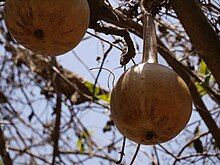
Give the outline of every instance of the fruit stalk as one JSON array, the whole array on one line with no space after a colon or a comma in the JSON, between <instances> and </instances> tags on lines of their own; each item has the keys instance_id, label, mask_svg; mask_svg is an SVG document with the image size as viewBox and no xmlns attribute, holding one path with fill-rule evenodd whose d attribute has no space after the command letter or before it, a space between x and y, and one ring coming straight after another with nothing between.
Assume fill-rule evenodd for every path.
<instances>
[{"instance_id":1,"label":"fruit stalk","mask_svg":"<svg viewBox=\"0 0 220 165\"><path fill-rule=\"evenodd\" d=\"M142 62L145 63L157 63L157 42L156 31L153 17L150 13L146 12L144 12L143 17L143 38L144 42L143 45L143 55Z\"/></svg>"}]
</instances>

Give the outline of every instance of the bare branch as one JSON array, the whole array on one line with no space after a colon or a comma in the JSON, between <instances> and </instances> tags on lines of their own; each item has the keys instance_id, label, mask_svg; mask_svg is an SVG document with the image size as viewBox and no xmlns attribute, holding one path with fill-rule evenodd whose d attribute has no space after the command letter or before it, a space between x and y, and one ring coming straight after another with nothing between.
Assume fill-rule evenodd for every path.
<instances>
[{"instance_id":1,"label":"bare branch","mask_svg":"<svg viewBox=\"0 0 220 165\"><path fill-rule=\"evenodd\" d=\"M126 140L126 137L123 137L123 142L121 151L119 152L120 154L120 159L115 163L117 164L121 164L121 163L123 159L124 154L125 156L124 152Z\"/></svg>"},{"instance_id":2,"label":"bare branch","mask_svg":"<svg viewBox=\"0 0 220 165\"><path fill-rule=\"evenodd\" d=\"M1 126L0 124L0 154L2 158L5 165L12 165L12 161L8 152L7 152L5 139L3 133Z\"/></svg>"},{"instance_id":3,"label":"bare branch","mask_svg":"<svg viewBox=\"0 0 220 165\"><path fill-rule=\"evenodd\" d=\"M170 1L177 15L190 38L194 46L198 49L200 53L199 53L206 63L208 67L212 73L219 84L220 84L220 71L219 73L220 67L220 54L219 56L220 48L220 42L217 35L211 26L208 20L203 13L199 5L197 0L172 0Z\"/></svg>"},{"instance_id":4,"label":"bare branch","mask_svg":"<svg viewBox=\"0 0 220 165\"><path fill-rule=\"evenodd\" d=\"M61 96L58 92L57 94L57 101L55 109L54 110L55 115L56 113L56 117L55 126L53 132L52 137L51 137L53 142L54 148L53 152L53 156L52 165L56 164L55 163L56 157L59 157L59 144L60 134L60 130L61 114L61 107L62 103Z\"/></svg>"}]
</instances>

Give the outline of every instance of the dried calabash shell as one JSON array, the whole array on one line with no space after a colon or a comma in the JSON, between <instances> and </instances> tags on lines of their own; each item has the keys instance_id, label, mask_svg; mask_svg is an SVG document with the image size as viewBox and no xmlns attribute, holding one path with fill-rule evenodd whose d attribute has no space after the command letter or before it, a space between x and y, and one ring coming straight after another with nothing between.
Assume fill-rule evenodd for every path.
<instances>
[{"instance_id":1,"label":"dried calabash shell","mask_svg":"<svg viewBox=\"0 0 220 165\"><path fill-rule=\"evenodd\" d=\"M157 64L152 64L145 63L132 67L128 70L120 77L111 94L111 115L115 125L121 133L129 139L138 143L141 144L151 145L161 143L170 140L180 133L180 132L186 125L190 118L192 110L192 100L187 86L180 76L179 76L172 70L164 66Z\"/></svg>"},{"instance_id":2,"label":"dried calabash shell","mask_svg":"<svg viewBox=\"0 0 220 165\"><path fill-rule=\"evenodd\" d=\"M63 54L73 49L81 40L85 34L89 24L90 12L87 0L7 0L5 4L4 11L4 16L7 27L10 33L15 39L19 43L33 52L45 55L54 56Z\"/></svg>"}]
</instances>

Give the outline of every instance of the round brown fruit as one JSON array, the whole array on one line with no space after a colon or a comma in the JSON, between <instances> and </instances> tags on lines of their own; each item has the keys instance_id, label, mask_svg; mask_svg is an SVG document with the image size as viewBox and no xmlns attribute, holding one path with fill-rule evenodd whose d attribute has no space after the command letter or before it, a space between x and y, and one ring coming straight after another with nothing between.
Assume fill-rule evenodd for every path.
<instances>
[{"instance_id":1,"label":"round brown fruit","mask_svg":"<svg viewBox=\"0 0 220 165\"><path fill-rule=\"evenodd\" d=\"M124 73L122 75L113 89L111 95L111 113L114 123L120 132L129 139L140 144L151 145L161 143L170 140L180 133L180 132L185 126L190 118L192 110L192 100L187 86L180 76L170 69L164 66L157 64L152 64L145 63L132 67Z\"/></svg>"},{"instance_id":2,"label":"round brown fruit","mask_svg":"<svg viewBox=\"0 0 220 165\"><path fill-rule=\"evenodd\" d=\"M7 28L16 41L33 52L45 55L52 56L60 55L65 53L73 49L81 40L85 34L89 24L90 12L87 0L33 0L7 0L5 4L4 11L4 16Z\"/></svg>"}]
</instances>

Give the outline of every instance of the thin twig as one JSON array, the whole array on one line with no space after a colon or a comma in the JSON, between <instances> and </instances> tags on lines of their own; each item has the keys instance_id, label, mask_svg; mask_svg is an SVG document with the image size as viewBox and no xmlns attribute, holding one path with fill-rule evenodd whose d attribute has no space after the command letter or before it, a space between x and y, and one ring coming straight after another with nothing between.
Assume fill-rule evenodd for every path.
<instances>
[{"instance_id":1,"label":"thin twig","mask_svg":"<svg viewBox=\"0 0 220 165\"><path fill-rule=\"evenodd\" d=\"M105 61L107 57L107 56L112 49L112 45L110 45L109 49L104 53L100 68L94 83L93 90L93 102L95 99L96 85L98 81L98 79L100 75Z\"/></svg>"},{"instance_id":2,"label":"thin twig","mask_svg":"<svg viewBox=\"0 0 220 165\"><path fill-rule=\"evenodd\" d=\"M176 156L163 146L160 144L157 145L160 146L166 153L167 154L171 156L176 160L178 158Z\"/></svg>"},{"instance_id":3,"label":"thin twig","mask_svg":"<svg viewBox=\"0 0 220 165\"><path fill-rule=\"evenodd\" d=\"M195 85L193 81L191 76L186 72L185 66L184 66L175 59L173 54L167 49L161 41L159 43L160 46L158 48L160 49L158 49L160 53L165 59L168 63L168 64L172 66L172 67L183 79L186 83L189 89L196 108L202 118L209 129L209 130L216 142L219 147L220 145L220 130L217 125L215 121L208 110L206 106L201 98L200 94L199 94Z\"/></svg>"},{"instance_id":4,"label":"thin twig","mask_svg":"<svg viewBox=\"0 0 220 165\"><path fill-rule=\"evenodd\" d=\"M136 158L139 151L141 145L139 143L136 149L135 153L130 164L130 165L134 165L133 164Z\"/></svg>"},{"instance_id":5,"label":"thin twig","mask_svg":"<svg viewBox=\"0 0 220 165\"><path fill-rule=\"evenodd\" d=\"M103 27L105 26L101 27L100 25L97 24L93 26L94 30L98 31L96 32L101 32L107 35L110 34L119 36L123 37L127 45L127 51L123 51L122 56L121 54L120 64L124 66L125 65L135 56L135 50L134 45L129 33L126 29L121 29L113 27Z\"/></svg>"},{"instance_id":6,"label":"thin twig","mask_svg":"<svg viewBox=\"0 0 220 165\"><path fill-rule=\"evenodd\" d=\"M62 104L61 95L59 94L57 94L57 97L56 106L54 110L56 115L56 118L54 130L52 135L52 139L54 144L53 155L53 159L51 164L54 165L55 163L56 157L59 157L59 145L60 131L61 115L61 108Z\"/></svg>"},{"instance_id":7,"label":"thin twig","mask_svg":"<svg viewBox=\"0 0 220 165\"><path fill-rule=\"evenodd\" d=\"M156 157L157 161L157 165L160 165L159 157L156 146L155 145L153 146Z\"/></svg>"},{"instance_id":8,"label":"thin twig","mask_svg":"<svg viewBox=\"0 0 220 165\"><path fill-rule=\"evenodd\" d=\"M191 144L198 139L209 134L209 132L204 132L206 133L201 134L198 136L197 136L192 140L184 145L184 147L182 147L182 148L178 154L177 155L177 160L176 158L173 164L177 164L175 163L181 159L179 158L183 151Z\"/></svg>"},{"instance_id":9,"label":"thin twig","mask_svg":"<svg viewBox=\"0 0 220 165\"><path fill-rule=\"evenodd\" d=\"M124 137L123 140L122 148L120 152L119 151L120 155L120 159L115 163L117 164L121 164L121 163L123 159L124 154L125 156L124 152L126 140L126 137Z\"/></svg>"},{"instance_id":10,"label":"thin twig","mask_svg":"<svg viewBox=\"0 0 220 165\"><path fill-rule=\"evenodd\" d=\"M104 42L109 44L110 45L111 45L119 50L123 51L123 49L112 43L107 40L104 39L92 33L87 31L88 35L89 33L90 35L95 37Z\"/></svg>"}]
</instances>

